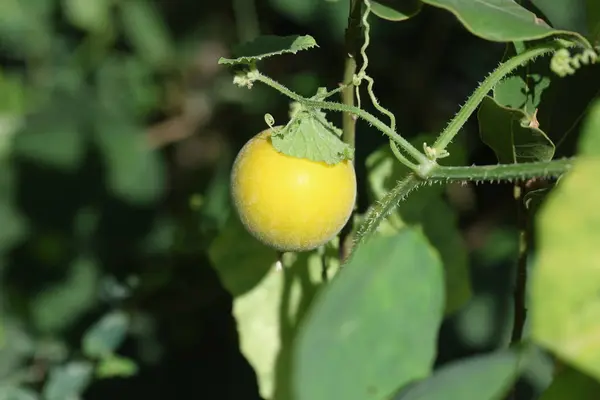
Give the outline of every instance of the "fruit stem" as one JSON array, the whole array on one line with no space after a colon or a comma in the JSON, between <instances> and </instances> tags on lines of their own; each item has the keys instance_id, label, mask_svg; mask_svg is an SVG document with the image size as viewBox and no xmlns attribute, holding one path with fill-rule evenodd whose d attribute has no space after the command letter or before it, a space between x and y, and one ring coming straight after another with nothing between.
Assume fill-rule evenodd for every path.
<instances>
[{"instance_id":1,"label":"fruit stem","mask_svg":"<svg viewBox=\"0 0 600 400\"><path fill-rule=\"evenodd\" d=\"M376 117L368 112L357 107L335 102L313 100L300 96L279 83L255 70L250 73L252 80L261 82L269 86L301 104L308 107L325 109L339 112L350 113L368 122L390 138L417 161L420 164L426 165L432 162L413 145Z\"/></svg>"}]
</instances>

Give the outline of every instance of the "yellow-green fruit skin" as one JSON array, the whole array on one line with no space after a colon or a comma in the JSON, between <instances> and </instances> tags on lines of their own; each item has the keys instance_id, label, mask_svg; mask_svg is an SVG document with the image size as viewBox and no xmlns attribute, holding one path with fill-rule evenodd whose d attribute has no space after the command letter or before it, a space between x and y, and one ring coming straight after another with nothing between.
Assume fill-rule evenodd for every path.
<instances>
[{"instance_id":1,"label":"yellow-green fruit skin","mask_svg":"<svg viewBox=\"0 0 600 400\"><path fill-rule=\"evenodd\" d=\"M234 162L231 177L232 198L238 214L243 224L252 235L262 242L280 251L308 251L326 243L338 234L350 217L356 200L356 177L354 167L351 161L343 161L334 165L286 155L277 151L271 143L270 130L265 130L249 140L239 152Z\"/></svg>"}]
</instances>

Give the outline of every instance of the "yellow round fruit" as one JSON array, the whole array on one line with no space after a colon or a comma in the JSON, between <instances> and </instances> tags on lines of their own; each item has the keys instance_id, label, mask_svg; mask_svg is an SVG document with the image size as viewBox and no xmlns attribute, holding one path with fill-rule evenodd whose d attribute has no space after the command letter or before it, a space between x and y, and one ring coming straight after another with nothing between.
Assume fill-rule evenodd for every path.
<instances>
[{"instance_id":1,"label":"yellow round fruit","mask_svg":"<svg viewBox=\"0 0 600 400\"><path fill-rule=\"evenodd\" d=\"M260 133L248 141L240 151L233 165L231 183L233 202L243 224L250 233L265 244L281 251L308 251L326 243L339 233L351 215L356 200L356 178L353 163L346 160L333 165L290 156L279 152L273 147L269 129Z\"/></svg>"}]
</instances>

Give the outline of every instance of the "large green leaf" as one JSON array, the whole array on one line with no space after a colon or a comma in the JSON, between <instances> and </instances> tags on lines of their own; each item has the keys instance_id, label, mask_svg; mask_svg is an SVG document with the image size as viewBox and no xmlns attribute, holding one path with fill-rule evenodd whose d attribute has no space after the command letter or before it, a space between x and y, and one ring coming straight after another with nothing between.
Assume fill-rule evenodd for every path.
<instances>
[{"instance_id":1,"label":"large green leaf","mask_svg":"<svg viewBox=\"0 0 600 400\"><path fill-rule=\"evenodd\" d=\"M582 400L593 400L597 399L600 392L600 383L596 380L572 368L567 368L557 374L552 383L542 395L539 400L569 400L573 399Z\"/></svg>"},{"instance_id":2,"label":"large green leaf","mask_svg":"<svg viewBox=\"0 0 600 400\"><path fill-rule=\"evenodd\" d=\"M579 145L579 156L572 170L563 177L540 211L537 226L539 245L531 280L531 335L534 340L574 366L595 378L600 379L600 298L598 294L600 290L600 229L600 208L600 189L595 183L600 175L600 102L596 101L590 112Z\"/></svg>"},{"instance_id":3,"label":"large green leaf","mask_svg":"<svg viewBox=\"0 0 600 400\"><path fill-rule=\"evenodd\" d=\"M519 354L508 349L491 354L476 356L457 361L436 371L431 377L410 387L393 400L464 400L468 399L487 400L494 400L501 399L516 379L519 371Z\"/></svg>"},{"instance_id":4,"label":"large green leaf","mask_svg":"<svg viewBox=\"0 0 600 400\"><path fill-rule=\"evenodd\" d=\"M407 227L396 235L373 237L358 248L353 257L336 276L334 280L320 292L308 313L295 343L294 376L294 390L298 400L318 400L343 399L347 400L386 399L402 386L414 380L423 378L430 373L436 354L438 330L443 316L444 287L441 260L421 233Z\"/></svg>"},{"instance_id":5,"label":"large green leaf","mask_svg":"<svg viewBox=\"0 0 600 400\"><path fill-rule=\"evenodd\" d=\"M427 4L445 9L453 13L467 29L476 35L488 40L503 42L532 40L547 37L552 35L569 33L570 32L556 30L540 19L533 13L512 0L421 0ZM573 34L580 40L586 40L577 34Z\"/></svg>"},{"instance_id":6,"label":"large green leaf","mask_svg":"<svg viewBox=\"0 0 600 400\"><path fill-rule=\"evenodd\" d=\"M532 3L541 11L555 29L563 29L578 32L585 35L589 32L586 25L586 0L531 0Z\"/></svg>"},{"instance_id":7,"label":"large green leaf","mask_svg":"<svg viewBox=\"0 0 600 400\"><path fill-rule=\"evenodd\" d=\"M506 164L539 161L548 161L552 159L554 152L554 145L543 131L534 126L529 126L530 122L529 117L521 110L504 107L487 95L482 102L478 114L480 134L483 142L493 149L500 163Z\"/></svg>"},{"instance_id":8,"label":"large green leaf","mask_svg":"<svg viewBox=\"0 0 600 400\"><path fill-rule=\"evenodd\" d=\"M422 188L402 202L402 206L390 214L388 218L387 231L397 231L407 224L421 227L430 242L440 254L444 266L446 286L446 313L450 314L456 311L468 301L471 296L468 255L458 226L456 213L443 198L444 187L435 185ZM408 172L407 168L396 160L390 148L386 145L369 155L367 162L369 188L373 201L380 201L388 191L394 187L397 181L402 180ZM449 147L451 156L442 161L446 164L454 165L464 163L464 152L456 142ZM416 144L425 142L432 143L434 138L429 135L420 135L412 142Z\"/></svg>"}]
</instances>

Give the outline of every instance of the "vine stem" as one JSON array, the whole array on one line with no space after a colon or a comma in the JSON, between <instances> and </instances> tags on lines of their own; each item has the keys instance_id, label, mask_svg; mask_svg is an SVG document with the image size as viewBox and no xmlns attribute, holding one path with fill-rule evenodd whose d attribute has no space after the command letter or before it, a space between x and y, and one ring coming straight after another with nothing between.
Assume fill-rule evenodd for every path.
<instances>
[{"instance_id":1,"label":"vine stem","mask_svg":"<svg viewBox=\"0 0 600 400\"><path fill-rule=\"evenodd\" d=\"M386 219L388 215L392 212L398 203L403 200L413 191L423 185L425 181L414 173L410 173L402 180L397 182L396 186L385 195L382 199L371 206L367 213L363 222L359 228L353 245L352 252L372 234L374 233L381 222Z\"/></svg>"},{"instance_id":2,"label":"vine stem","mask_svg":"<svg viewBox=\"0 0 600 400\"><path fill-rule=\"evenodd\" d=\"M436 153L442 153L458 133L468 119L477 108L486 95L491 91L498 82L515 69L524 64L538 57L555 51L563 47L559 42L550 42L525 50L521 53L503 63L488 76L473 93L461 109L450 122L435 142L433 148Z\"/></svg>"},{"instance_id":3,"label":"vine stem","mask_svg":"<svg viewBox=\"0 0 600 400\"><path fill-rule=\"evenodd\" d=\"M574 158L563 158L545 162L535 162L508 164L504 164L477 166L439 166L432 170L426 180L447 182L460 181L502 181L523 180L535 177L558 177L572 168L574 160Z\"/></svg>"},{"instance_id":4,"label":"vine stem","mask_svg":"<svg viewBox=\"0 0 600 400\"><path fill-rule=\"evenodd\" d=\"M359 43L361 36L361 22L362 0L349 0L349 6L348 23L345 34L345 44L347 55L345 61L343 76L343 83L351 82L351 85L344 84L341 88L341 93L342 103L348 106L354 106L355 102L353 79L357 69L357 59ZM339 258L341 266L346 261L350 254L351 246L352 245L351 238L353 227L353 222L354 210L339 235ZM356 118L352 113L344 112L342 118L342 140L351 147L355 149L356 125ZM326 272L324 271L324 277L326 277ZM323 264L325 267L325 260Z\"/></svg>"},{"instance_id":5,"label":"vine stem","mask_svg":"<svg viewBox=\"0 0 600 400\"><path fill-rule=\"evenodd\" d=\"M390 138L417 161L421 166L430 166L433 162L428 158L409 142L376 117L368 112L359 108L352 106L335 102L314 100L303 97L295 93L279 83L264 75L257 71L253 71L249 74L249 78L254 81L258 81L267 85L303 105L314 108L319 108L346 113L351 113L366 121L372 125Z\"/></svg>"}]
</instances>

